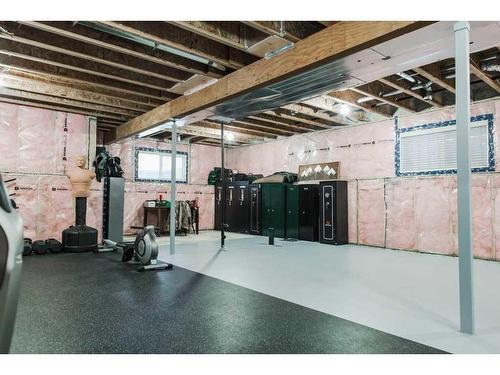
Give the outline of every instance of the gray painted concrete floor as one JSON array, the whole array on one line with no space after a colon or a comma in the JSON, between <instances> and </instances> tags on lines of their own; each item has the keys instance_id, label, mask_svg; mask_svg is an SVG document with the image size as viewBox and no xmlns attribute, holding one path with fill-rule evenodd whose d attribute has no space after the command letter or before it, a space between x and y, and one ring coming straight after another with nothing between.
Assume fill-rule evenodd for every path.
<instances>
[{"instance_id":1,"label":"gray painted concrete floor","mask_svg":"<svg viewBox=\"0 0 500 375\"><path fill-rule=\"evenodd\" d=\"M266 237L227 233L227 251L219 251L219 233L215 231L203 231L199 235L177 236L177 254L169 256L168 237L161 237L160 259L169 261L176 265L282 299L453 353L500 353L500 263L480 260L475 260L476 323L477 333L473 336L459 333L458 275L458 258L353 245L333 246L301 241L291 242L277 240L274 247L268 246Z\"/></svg>"}]
</instances>

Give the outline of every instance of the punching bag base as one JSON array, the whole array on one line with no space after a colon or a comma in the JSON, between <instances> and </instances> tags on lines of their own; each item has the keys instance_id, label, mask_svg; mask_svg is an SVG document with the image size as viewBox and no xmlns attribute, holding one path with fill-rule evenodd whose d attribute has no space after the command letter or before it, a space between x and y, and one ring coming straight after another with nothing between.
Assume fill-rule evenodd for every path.
<instances>
[{"instance_id":1,"label":"punching bag base","mask_svg":"<svg viewBox=\"0 0 500 375\"><path fill-rule=\"evenodd\" d=\"M97 241L98 233L97 229L84 225L75 225L77 226L72 226L64 230L62 234L62 239L63 251L66 252L75 253L88 252L92 251L97 252L98 248Z\"/></svg>"}]
</instances>

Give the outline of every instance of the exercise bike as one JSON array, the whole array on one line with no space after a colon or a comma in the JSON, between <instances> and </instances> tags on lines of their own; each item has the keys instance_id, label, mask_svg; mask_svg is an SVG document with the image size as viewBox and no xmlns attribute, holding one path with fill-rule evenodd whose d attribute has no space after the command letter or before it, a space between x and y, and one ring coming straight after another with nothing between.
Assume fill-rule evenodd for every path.
<instances>
[{"instance_id":1,"label":"exercise bike","mask_svg":"<svg viewBox=\"0 0 500 375\"><path fill-rule=\"evenodd\" d=\"M142 229L137 235L135 241L131 242L117 242L107 239L103 241L106 247L100 248L98 252L113 251L118 251L122 253L122 262L128 262L134 259L139 265L137 269L139 271L162 270L170 269L173 267L171 264L158 260L159 247L158 238L155 233L155 227L151 225Z\"/></svg>"}]
</instances>

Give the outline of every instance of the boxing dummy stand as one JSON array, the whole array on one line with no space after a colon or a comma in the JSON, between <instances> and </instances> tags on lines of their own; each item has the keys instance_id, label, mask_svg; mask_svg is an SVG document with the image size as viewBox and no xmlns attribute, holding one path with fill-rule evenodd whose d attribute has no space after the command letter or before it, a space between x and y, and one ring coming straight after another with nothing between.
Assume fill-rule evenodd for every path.
<instances>
[{"instance_id":1,"label":"boxing dummy stand","mask_svg":"<svg viewBox=\"0 0 500 375\"><path fill-rule=\"evenodd\" d=\"M97 243L98 233L97 229L90 227L86 225L86 219L87 197L76 197L75 200L76 216L75 221L75 225L68 228L63 231L62 236L63 251L68 252L76 253L93 251L97 251Z\"/></svg>"}]
</instances>

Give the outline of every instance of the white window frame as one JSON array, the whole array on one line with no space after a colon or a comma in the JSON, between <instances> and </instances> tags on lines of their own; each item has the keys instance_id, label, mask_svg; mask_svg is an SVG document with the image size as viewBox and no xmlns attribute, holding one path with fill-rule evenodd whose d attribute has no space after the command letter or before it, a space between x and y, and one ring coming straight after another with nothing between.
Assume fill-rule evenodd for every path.
<instances>
[{"instance_id":1,"label":"white window frame","mask_svg":"<svg viewBox=\"0 0 500 375\"><path fill-rule=\"evenodd\" d=\"M162 182L171 183L170 175L165 178L162 178L161 173L163 169L163 165L165 158L161 156L171 155L171 151L167 150L157 149L141 147L137 147L135 150L135 173L134 180L138 182ZM150 179L146 178L139 178L139 155L142 153L147 153L160 156L159 163L159 169L158 174L159 178L154 178ZM177 158L181 157L185 159L185 178L184 178L176 172L176 183L181 183L187 184L189 179L189 162L188 153L179 151L176 154ZM169 163L172 162L170 158Z\"/></svg>"}]
</instances>

